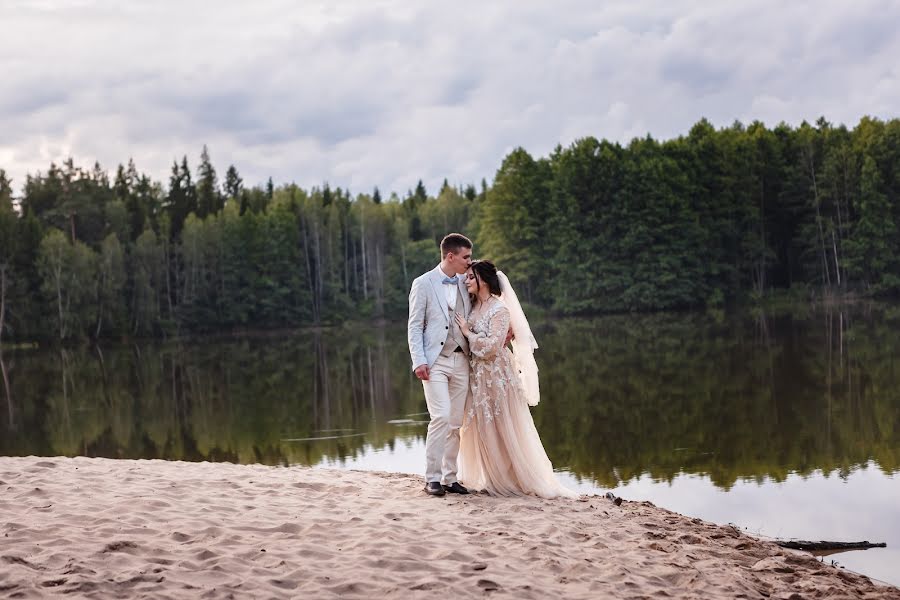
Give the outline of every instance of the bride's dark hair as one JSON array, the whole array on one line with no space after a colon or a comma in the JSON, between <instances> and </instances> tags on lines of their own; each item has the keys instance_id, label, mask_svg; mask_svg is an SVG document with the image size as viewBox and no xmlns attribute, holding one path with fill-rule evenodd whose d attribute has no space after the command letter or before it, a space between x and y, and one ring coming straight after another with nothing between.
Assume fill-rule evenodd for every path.
<instances>
[{"instance_id":1,"label":"bride's dark hair","mask_svg":"<svg viewBox=\"0 0 900 600\"><path fill-rule=\"evenodd\" d=\"M497 269L493 263L487 260L476 260L471 263L470 267L476 275L476 286L479 291L482 282L488 286L490 293L498 296L501 294L500 281L497 273Z\"/></svg>"}]
</instances>

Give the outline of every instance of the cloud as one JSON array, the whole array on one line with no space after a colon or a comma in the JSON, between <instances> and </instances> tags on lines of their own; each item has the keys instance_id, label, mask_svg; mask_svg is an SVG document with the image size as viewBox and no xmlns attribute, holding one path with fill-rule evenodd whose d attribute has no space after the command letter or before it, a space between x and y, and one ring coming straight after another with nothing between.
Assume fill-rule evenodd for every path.
<instances>
[{"instance_id":1,"label":"cloud","mask_svg":"<svg viewBox=\"0 0 900 600\"><path fill-rule=\"evenodd\" d=\"M538 156L587 135L624 142L649 133L661 139L683 134L702 116L723 127L735 120L797 123L824 115L831 121L853 124L865 114L894 118L900 99L900 38L893 34L900 21L900 5L887 1L781 3L771 0L720 3L651 1L597 3L581 0L558 4L533 1L475 4L337 1L319 4L275 0L251 5L233 0L211 3L195 0L125 3L106 0L8 1L0 3L4 34L0 39L0 163L20 187L26 176L72 155L80 165L98 161L109 170L133 156L139 169L165 182L172 162L186 153L194 166L204 143L221 174L233 162L249 185L273 179L312 187L326 181L356 191L407 191L421 178L433 193L445 177L458 184L491 179L506 152L520 145Z\"/></svg>"}]
</instances>

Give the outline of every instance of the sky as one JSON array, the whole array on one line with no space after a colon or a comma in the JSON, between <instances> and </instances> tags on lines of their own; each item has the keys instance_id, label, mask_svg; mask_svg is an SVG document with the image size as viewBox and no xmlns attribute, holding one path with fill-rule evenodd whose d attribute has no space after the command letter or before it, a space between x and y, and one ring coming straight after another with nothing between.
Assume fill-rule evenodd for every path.
<instances>
[{"instance_id":1,"label":"sky","mask_svg":"<svg viewBox=\"0 0 900 600\"><path fill-rule=\"evenodd\" d=\"M354 192L406 193L421 178L432 195L445 177L453 185L491 181L506 154L520 145L537 157L588 135L623 143L649 134L658 139L678 137L704 116L718 128L759 119L771 127L782 121L793 125L823 117L852 127L865 114L885 119L898 117L900 97L900 2L889 0L748 1L698 2L672 0L436 2L383 0L312 2L272 0L156 0L149 2L110 0L0 0L0 162L19 193L27 173L34 174L70 157L85 168L97 161L109 172L132 157L140 171L166 183L173 161L185 155L194 170L205 143L221 180L229 164L234 164L247 185L294 182L306 188L327 182Z\"/></svg>"}]
</instances>

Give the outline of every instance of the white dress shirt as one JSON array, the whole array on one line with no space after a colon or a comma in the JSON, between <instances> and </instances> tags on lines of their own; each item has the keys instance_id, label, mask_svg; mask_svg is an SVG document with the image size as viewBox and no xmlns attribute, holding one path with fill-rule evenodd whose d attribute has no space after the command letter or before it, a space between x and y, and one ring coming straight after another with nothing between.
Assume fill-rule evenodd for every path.
<instances>
[{"instance_id":1,"label":"white dress shirt","mask_svg":"<svg viewBox=\"0 0 900 600\"><path fill-rule=\"evenodd\" d=\"M455 311L457 298L458 285L446 284L442 284L449 309L451 314ZM440 266L436 267L442 279L447 276L443 271Z\"/></svg>"}]
</instances>

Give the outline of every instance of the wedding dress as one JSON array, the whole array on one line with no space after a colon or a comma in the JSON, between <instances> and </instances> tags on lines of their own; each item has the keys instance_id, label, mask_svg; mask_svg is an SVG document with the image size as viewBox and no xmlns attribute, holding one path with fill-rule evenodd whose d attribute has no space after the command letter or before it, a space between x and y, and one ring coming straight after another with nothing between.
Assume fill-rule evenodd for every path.
<instances>
[{"instance_id":1,"label":"wedding dress","mask_svg":"<svg viewBox=\"0 0 900 600\"><path fill-rule=\"evenodd\" d=\"M517 367L526 357L533 361L523 349L517 359L504 344L510 325L510 311L499 298L492 296L485 304L479 314L470 316L470 396L460 434L459 477L467 487L500 496L534 495L544 498L574 498L579 495L558 482L534 424L529 408L531 394L537 395L537 375L534 367L534 389L527 394ZM534 344L529 331L519 332L514 330L518 342L515 346L518 352L523 343Z\"/></svg>"}]
</instances>

